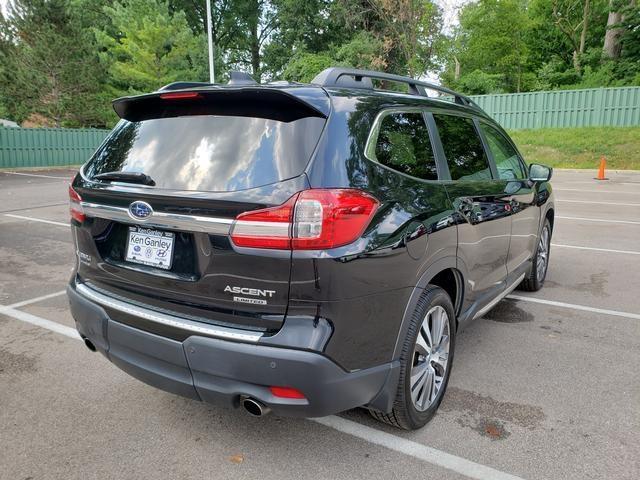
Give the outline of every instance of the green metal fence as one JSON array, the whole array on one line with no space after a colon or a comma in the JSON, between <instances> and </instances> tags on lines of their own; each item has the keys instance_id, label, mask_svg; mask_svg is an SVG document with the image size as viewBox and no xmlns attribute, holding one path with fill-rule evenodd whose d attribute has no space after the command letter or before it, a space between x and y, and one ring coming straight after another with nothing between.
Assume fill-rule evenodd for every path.
<instances>
[{"instance_id":1,"label":"green metal fence","mask_svg":"<svg viewBox=\"0 0 640 480\"><path fill-rule=\"evenodd\" d=\"M475 96L472 97L485 111L507 129L580 127L585 126L631 126L640 125L640 87L622 87L592 89ZM84 163L107 135L107 130L86 129L30 128L10 128L0 127L0 168L37 167L76 165Z\"/></svg>"},{"instance_id":2,"label":"green metal fence","mask_svg":"<svg viewBox=\"0 0 640 480\"><path fill-rule=\"evenodd\" d=\"M88 129L34 128L8 128L0 127L0 168L37 167L76 165L84 163L101 143L107 134L108 130Z\"/></svg>"},{"instance_id":3,"label":"green metal fence","mask_svg":"<svg viewBox=\"0 0 640 480\"><path fill-rule=\"evenodd\" d=\"M514 129L556 128L594 126L631 126L640 125L640 87L621 87L574 90L538 92L511 94L471 96L474 101L505 128Z\"/></svg>"}]
</instances>

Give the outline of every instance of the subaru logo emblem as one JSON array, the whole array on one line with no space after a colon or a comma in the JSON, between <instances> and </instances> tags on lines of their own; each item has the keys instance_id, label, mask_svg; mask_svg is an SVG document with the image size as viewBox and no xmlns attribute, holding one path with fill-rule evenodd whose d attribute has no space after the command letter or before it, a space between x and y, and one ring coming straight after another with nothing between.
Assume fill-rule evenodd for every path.
<instances>
[{"instance_id":1,"label":"subaru logo emblem","mask_svg":"<svg viewBox=\"0 0 640 480\"><path fill-rule=\"evenodd\" d=\"M140 220L146 220L152 215L153 211L152 207L148 203L141 201L134 201L129 206L129 214L133 219Z\"/></svg>"}]
</instances>

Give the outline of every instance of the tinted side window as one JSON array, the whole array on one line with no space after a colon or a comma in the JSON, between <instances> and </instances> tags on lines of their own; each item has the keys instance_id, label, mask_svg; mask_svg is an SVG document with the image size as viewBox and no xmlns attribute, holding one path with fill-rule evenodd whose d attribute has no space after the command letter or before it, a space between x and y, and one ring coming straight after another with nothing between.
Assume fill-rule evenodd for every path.
<instances>
[{"instance_id":1,"label":"tinted side window","mask_svg":"<svg viewBox=\"0 0 640 480\"><path fill-rule=\"evenodd\" d=\"M480 123L481 128L486 138L490 150L494 158L498 170L499 178L508 180L523 179L528 178L520 160L517 152L504 136L497 130L491 126Z\"/></svg>"},{"instance_id":2,"label":"tinted side window","mask_svg":"<svg viewBox=\"0 0 640 480\"><path fill-rule=\"evenodd\" d=\"M492 178L487 156L485 152L480 138L471 119L452 115L433 114L435 120L449 168L452 180L488 180Z\"/></svg>"},{"instance_id":3,"label":"tinted side window","mask_svg":"<svg viewBox=\"0 0 640 480\"><path fill-rule=\"evenodd\" d=\"M375 147L375 155L378 162L400 172L419 178L427 180L437 180L437 172L435 159L426 125L422 114L418 112L400 112L386 115L381 122Z\"/></svg>"}]
</instances>

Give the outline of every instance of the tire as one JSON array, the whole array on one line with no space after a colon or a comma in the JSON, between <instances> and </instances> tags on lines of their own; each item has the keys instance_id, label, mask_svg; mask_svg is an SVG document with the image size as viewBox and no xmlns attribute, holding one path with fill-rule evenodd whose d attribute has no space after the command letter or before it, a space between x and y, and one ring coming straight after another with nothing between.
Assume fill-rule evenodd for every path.
<instances>
[{"instance_id":1,"label":"tire","mask_svg":"<svg viewBox=\"0 0 640 480\"><path fill-rule=\"evenodd\" d=\"M412 316L408 332L402 348L400 359L401 364L398 388L392 411L388 413L370 410L372 416L378 420L402 429L414 430L422 427L431 420L440 405L448 383L454 355L456 324L454 307L448 294L443 289L429 284L421 296ZM436 338L438 325L442 325L441 341L435 349L429 347L429 338ZM429 330L429 335L421 328L424 324ZM420 382L415 379L423 379L424 386L420 388ZM414 389L412 385L412 370L414 373ZM435 393L426 387L438 389ZM420 332L420 344L416 343ZM438 386L437 377L441 378ZM429 350L434 353L429 355ZM445 349L447 354L445 359Z\"/></svg>"},{"instance_id":2,"label":"tire","mask_svg":"<svg viewBox=\"0 0 640 480\"><path fill-rule=\"evenodd\" d=\"M531 292L540 290L544 283L548 268L550 256L551 237L552 233L551 225L548 219L546 219L539 237L534 258L533 259L530 272L528 274L518 287L518 289Z\"/></svg>"}]
</instances>

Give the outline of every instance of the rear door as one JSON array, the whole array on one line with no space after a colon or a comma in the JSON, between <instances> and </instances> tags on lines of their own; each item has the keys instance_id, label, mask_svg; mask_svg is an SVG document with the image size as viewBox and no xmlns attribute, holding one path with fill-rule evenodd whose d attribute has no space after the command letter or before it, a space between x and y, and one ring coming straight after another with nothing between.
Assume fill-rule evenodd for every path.
<instances>
[{"instance_id":1,"label":"rear door","mask_svg":"<svg viewBox=\"0 0 640 480\"><path fill-rule=\"evenodd\" d=\"M488 152L496 166L499 184L501 183L506 194L504 200L510 202L512 219L510 244L507 260L507 269L511 277L521 275L528 266L536 247L540 214L540 209L534 206L535 194L535 186L529 183L526 167L512 142L498 129L482 120L479 125L488 148Z\"/></svg>"},{"instance_id":2,"label":"rear door","mask_svg":"<svg viewBox=\"0 0 640 480\"><path fill-rule=\"evenodd\" d=\"M325 119L321 113L289 95L264 92L262 102L249 101L233 91L233 103L218 91L212 100L203 93L198 97L140 97L119 108L124 118L72 183L87 218L83 223L73 222L79 258L78 280L104 293L152 308L205 322L271 331L279 329L286 312L289 291L290 255L289 250L259 250L234 247L229 238L230 225L239 213L282 204L298 191L308 188L304 170L323 130ZM129 180L131 176L147 175L145 181Z\"/></svg>"},{"instance_id":3,"label":"rear door","mask_svg":"<svg viewBox=\"0 0 640 480\"><path fill-rule=\"evenodd\" d=\"M506 264L511 226L510 207L509 202L504 199L504 184L496 179L477 129L477 122L472 117L455 114L434 112L432 116L437 131L443 154L446 159L451 179L446 188L455 209L458 234L458 257L466 277L464 310L471 307L476 311L489 302L504 289L507 272Z\"/></svg>"}]
</instances>

